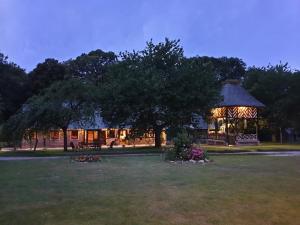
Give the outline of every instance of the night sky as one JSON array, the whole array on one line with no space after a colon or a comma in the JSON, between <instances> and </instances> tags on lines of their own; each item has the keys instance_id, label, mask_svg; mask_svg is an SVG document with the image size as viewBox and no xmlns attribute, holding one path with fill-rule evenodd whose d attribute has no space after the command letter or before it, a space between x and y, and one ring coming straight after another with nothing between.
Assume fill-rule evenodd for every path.
<instances>
[{"instance_id":1,"label":"night sky","mask_svg":"<svg viewBox=\"0 0 300 225\"><path fill-rule=\"evenodd\" d=\"M292 69L300 69L300 0L182 0L62 0L0 0L0 52L8 55L9 59L29 71L46 58L54 58L63 61L99 48L106 51L111 50L117 53L126 50L140 50L144 48L146 42L152 38L154 42L163 41L166 36L172 39L180 39L186 56L193 56L197 55L238 57L244 60L248 66L266 66L270 63L275 64L288 62Z\"/></svg>"}]
</instances>

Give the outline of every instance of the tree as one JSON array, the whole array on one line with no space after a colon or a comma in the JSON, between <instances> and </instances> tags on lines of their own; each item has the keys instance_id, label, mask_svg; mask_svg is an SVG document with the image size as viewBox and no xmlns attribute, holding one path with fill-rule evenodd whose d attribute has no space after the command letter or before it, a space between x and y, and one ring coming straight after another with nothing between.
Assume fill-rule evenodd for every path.
<instances>
[{"instance_id":1,"label":"tree","mask_svg":"<svg viewBox=\"0 0 300 225\"><path fill-rule=\"evenodd\" d=\"M0 121L5 121L12 115L17 112L20 107L27 99L30 95L30 90L29 85L28 78L24 70L20 68L20 67L13 63L8 61L8 57L0 53L0 111Z\"/></svg>"},{"instance_id":2,"label":"tree","mask_svg":"<svg viewBox=\"0 0 300 225\"><path fill-rule=\"evenodd\" d=\"M4 102L1 95L0 96L0 125L3 121L3 116L4 118L3 113L4 109L5 105L4 107Z\"/></svg>"},{"instance_id":3,"label":"tree","mask_svg":"<svg viewBox=\"0 0 300 225\"><path fill-rule=\"evenodd\" d=\"M31 89L33 94L37 94L41 92L44 89L48 87L55 82L60 80L64 80L66 76L67 71L65 65L59 62L55 59L45 59L44 63L39 63L34 70L29 73L29 76L31 84Z\"/></svg>"},{"instance_id":4,"label":"tree","mask_svg":"<svg viewBox=\"0 0 300 225\"><path fill-rule=\"evenodd\" d=\"M155 146L160 148L161 144L160 135L163 129L173 126L181 126L190 122L193 113L204 115L212 105L217 101L219 92L218 91L215 78L213 75L211 64L203 64L194 59L186 60L183 55L183 50L179 44L179 41L174 41L166 39L165 42L159 43L155 45L152 41L147 42L146 48L142 51L129 53L129 52L122 53L122 60L111 68L104 80L100 93L101 97L100 105L101 109L101 114L105 121L112 126L117 125L126 126L130 125L134 129L145 131L152 129L155 134Z\"/></svg>"},{"instance_id":5,"label":"tree","mask_svg":"<svg viewBox=\"0 0 300 225\"><path fill-rule=\"evenodd\" d=\"M67 130L70 124L77 123L93 122L96 110L96 99L95 94L96 92L94 86L88 83L75 79L70 80L58 81L45 89L38 95L31 97L17 114L9 122L7 126L12 128L9 130L17 131L20 133L14 138L22 138L26 130L30 129L39 130L47 130L51 128L58 128L62 129L64 137L64 151L67 151Z\"/></svg>"},{"instance_id":6,"label":"tree","mask_svg":"<svg viewBox=\"0 0 300 225\"><path fill-rule=\"evenodd\" d=\"M292 74L287 64L281 65L264 67L260 68L252 67L248 69L244 80L243 84L248 91L255 97L266 105L266 107L262 113L262 116L267 119L270 128L272 132L274 137L277 132L283 128L289 127L291 126L289 117L289 113L285 110L286 101L289 97L289 80Z\"/></svg>"},{"instance_id":7,"label":"tree","mask_svg":"<svg viewBox=\"0 0 300 225\"><path fill-rule=\"evenodd\" d=\"M69 60L69 61L65 63L67 64L69 69L69 73L73 76L78 77L83 79L87 79L93 82L97 85L99 85L99 83L103 81L103 77L105 73L106 73L109 66L116 63L117 61L117 56L112 52L105 52L99 49L97 49L97 50L89 52L88 54L83 54L79 56L74 60Z\"/></svg>"},{"instance_id":8,"label":"tree","mask_svg":"<svg viewBox=\"0 0 300 225\"><path fill-rule=\"evenodd\" d=\"M219 82L222 82L228 79L236 79L240 80L244 77L246 70L246 65L241 59L237 58L229 57L231 58L225 57L217 58L204 56L202 57L196 57L197 59L203 63L208 63L212 64L212 68L215 75Z\"/></svg>"},{"instance_id":9,"label":"tree","mask_svg":"<svg viewBox=\"0 0 300 225\"><path fill-rule=\"evenodd\" d=\"M298 71L299 72L295 72L288 77L288 87L286 95L286 97L282 102L283 110L289 122L289 125L299 131L300 131L300 87L300 72Z\"/></svg>"}]
</instances>

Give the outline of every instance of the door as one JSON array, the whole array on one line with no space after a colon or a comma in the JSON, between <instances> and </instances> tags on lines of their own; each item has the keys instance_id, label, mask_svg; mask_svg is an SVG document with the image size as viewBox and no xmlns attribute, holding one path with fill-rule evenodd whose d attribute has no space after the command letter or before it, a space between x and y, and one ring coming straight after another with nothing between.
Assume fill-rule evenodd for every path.
<instances>
[{"instance_id":1,"label":"door","mask_svg":"<svg viewBox=\"0 0 300 225\"><path fill-rule=\"evenodd\" d=\"M100 141L101 145L106 145L106 131L105 130L101 130L99 134Z\"/></svg>"},{"instance_id":2,"label":"door","mask_svg":"<svg viewBox=\"0 0 300 225\"><path fill-rule=\"evenodd\" d=\"M90 144L94 142L94 131L90 130L88 130L87 133L87 143Z\"/></svg>"}]
</instances>

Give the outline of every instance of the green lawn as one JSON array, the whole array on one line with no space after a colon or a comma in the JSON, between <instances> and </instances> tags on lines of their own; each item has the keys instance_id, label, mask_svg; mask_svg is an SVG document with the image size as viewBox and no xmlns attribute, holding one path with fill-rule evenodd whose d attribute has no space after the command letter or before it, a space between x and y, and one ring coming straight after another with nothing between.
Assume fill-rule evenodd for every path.
<instances>
[{"instance_id":1,"label":"green lawn","mask_svg":"<svg viewBox=\"0 0 300 225\"><path fill-rule=\"evenodd\" d=\"M254 146L220 146L206 145L202 145L204 149L208 150L209 151L287 151L300 150L300 144L289 144L269 143L261 143L260 145Z\"/></svg>"},{"instance_id":2,"label":"green lawn","mask_svg":"<svg viewBox=\"0 0 300 225\"><path fill-rule=\"evenodd\" d=\"M160 153L162 149L156 149L153 147L137 147L135 148L121 148L107 149L107 148L100 150L83 150L80 152L76 152L72 151L64 152L63 149L53 150L38 150L35 152L26 150L20 151L21 150L15 151L0 151L0 157L11 156L28 156L32 157L37 156L67 156L75 154L82 154L82 152L89 154L89 153L96 154L120 154L127 153L125 154L138 153ZM293 151L297 150L300 151L300 144L285 144L267 143L263 143L257 146L219 146L205 145L201 145L202 148L211 152L228 152L249 151Z\"/></svg>"},{"instance_id":3,"label":"green lawn","mask_svg":"<svg viewBox=\"0 0 300 225\"><path fill-rule=\"evenodd\" d=\"M241 156L214 156L215 162L205 166L189 164L175 164L164 162L157 156L147 156L143 157L104 157L101 163L79 163L71 162L67 159L14 161L0 161L0 209L0 225L38 225L42 224L73 225L97 225L102 224L113 225L118 224L127 225L194 224L251 225L256 224L269 225L300 225L300 157Z\"/></svg>"},{"instance_id":4,"label":"green lawn","mask_svg":"<svg viewBox=\"0 0 300 225\"><path fill-rule=\"evenodd\" d=\"M6 151L0 151L0 157L12 157L16 156L20 157L24 156L33 157L41 157L46 156L44 157L53 156L68 156L72 155L89 154L100 154L104 155L119 154L135 154L156 153L161 153L162 151L161 149L157 149L153 147L139 147L135 148L115 148L111 149L107 148L99 150L92 150L86 149L78 151L73 151L69 150L66 152L63 151L63 149L59 149L51 150L53 149L40 150L36 150L35 152L32 150L28 150Z\"/></svg>"}]
</instances>

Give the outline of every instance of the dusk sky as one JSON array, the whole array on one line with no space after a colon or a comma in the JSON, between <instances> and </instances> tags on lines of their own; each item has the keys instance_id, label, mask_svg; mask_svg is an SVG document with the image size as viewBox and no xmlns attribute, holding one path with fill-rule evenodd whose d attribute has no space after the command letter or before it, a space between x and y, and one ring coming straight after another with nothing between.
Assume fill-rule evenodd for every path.
<instances>
[{"instance_id":1,"label":"dusk sky","mask_svg":"<svg viewBox=\"0 0 300 225\"><path fill-rule=\"evenodd\" d=\"M180 39L186 56L204 55L217 57L224 56L241 58L249 65L266 66L270 63L288 62L292 69L300 69L300 0L169 0L51 0L0 0L0 52L8 55L9 59L29 71L46 58L55 58L61 61L67 60L96 49L119 52L126 50L140 50L144 48L146 42L152 38L154 42L163 41L165 37L172 39Z\"/></svg>"}]
</instances>

